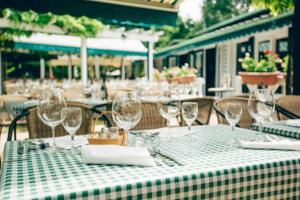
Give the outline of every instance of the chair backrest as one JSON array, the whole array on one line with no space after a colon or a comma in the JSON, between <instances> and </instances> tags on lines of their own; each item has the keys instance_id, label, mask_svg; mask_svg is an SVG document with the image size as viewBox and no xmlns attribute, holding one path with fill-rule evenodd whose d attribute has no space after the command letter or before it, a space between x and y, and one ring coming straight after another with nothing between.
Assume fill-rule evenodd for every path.
<instances>
[{"instance_id":1,"label":"chair backrest","mask_svg":"<svg viewBox=\"0 0 300 200\"><path fill-rule=\"evenodd\" d=\"M93 111L94 110L98 112L102 112L100 113L107 111L112 111L112 102L109 102L99 105L93 107ZM99 119L104 119L104 124L106 127L110 127L114 126L115 127L117 126L113 120L112 114L104 114L104 116Z\"/></svg>"},{"instance_id":2,"label":"chair backrest","mask_svg":"<svg viewBox=\"0 0 300 200\"><path fill-rule=\"evenodd\" d=\"M52 136L51 129L51 128L43 123L39 118L37 112L37 107L36 107L29 109L29 114L26 116L29 135L29 139L36 138L45 138L50 137ZM93 112L91 111L91 107L83 103L77 102L67 102L67 106L70 107L80 107L82 110L82 123L79 129L76 133L76 135L90 134L92 133L93 117ZM56 127L55 132L55 136L62 136L69 135L67 131L63 128L62 124L61 124Z\"/></svg>"},{"instance_id":3,"label":"chair backrest","mask_svg":"<svg viewBox=\"0 0 300 200\"><path fill-rule=\"evenodd\" d=\"M161 116L158 110L157 103L155 102L141 101L142 116L140 122L133 128L130 130L138 130L153 129L157 128L166 127L167 125L167 120ZM105 111L111 111L112 109L112 104L111 102L101 106L97 106L92 108L102 112ZM113 119L112 114L105 114L106 118L109 122L109 125L106 121L105 124L107 127L112 126L117 126Z\"/></svg>"},{"instance_id":4,"label":"chair backrest","mask_svg":"<svg viewBox=\"0 0 300 200\"><path fill-rule=\"evenodd\" d=\"M286 95L288 96L283 96L279 97L276 99L279 106L283 107L285 109L299 116L300 116L300 96L294 95ZM279 112L277 112L278 114L278 119L281 120L285 120L289 119L288 117L284 115Z\"/></svg>"},{"instance_id":5,"label":"chair backrest","mask_svg":"<svg viewBox=\"0 0 300 200\"><path fill-rule=\"evenodd\" d=\"M225 103L241 103L242 107L242 115L240 121L237 123L243 128L249 128L255 121L255 119L249 114L248 109L248 100L247 98L237 97L229 97L225 98L222 98L217 100L215 104L217 109L222 113L225 115L225 111L224 107ZM217 113L217 117L219 125L220 124L228 124L228 123L224 117Z\"/></svg>"},{"instance_id":6,"label":"chair backrest","mask_svg":"<svg viewBox=\"0 0 300 200\"><path fill-rule=\"evenodd\" d=\"M141 101L142 115L140 122L133 128L130 130L138 130L153 129L165 127L167 126L167 120L160 115L156 102Z\"/></svg>"},{"instance_id":7,"label":"chair backrest","mask_svg":"<svg viewBox=\"0 0 300 200\"><path fill-rule=\"evenodd\" d=\"M201 97L186 99L181 102L197 102L198 104L198 115L197 119L202 123L208 125L210 120L211 115L214 101L215 101L215 98L211 96L207 96L205 97ZM182 126L186 126L185 120L181 119L180 124ZM194 121L193 125L200 125L195 122Z\"/></svg>"}]
</instances>

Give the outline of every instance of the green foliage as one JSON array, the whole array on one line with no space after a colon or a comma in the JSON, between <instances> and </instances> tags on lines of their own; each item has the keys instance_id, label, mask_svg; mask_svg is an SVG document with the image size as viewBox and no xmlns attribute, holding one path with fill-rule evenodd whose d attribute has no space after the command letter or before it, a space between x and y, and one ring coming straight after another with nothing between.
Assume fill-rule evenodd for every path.
<instances>
[{"instance_id":1,"label":"green foliage","mask_svg":"<svg viewBox=\"0 0 300 200\"><path fill-rule=\"evenodd\" d=\"M20 30L20 24L22 23L29 24L33 26L41 27L42 28L48 25L52 24L56 25L69 33L71 33L74 35L79 35L87 37L96 37L97 33L103 31L104 25L100 21L95 19L91 19L85 16L77 18L69 15L55 15L51 13L46 13L40 14L36 12L31 10L27 11L17 11L12 9L6 8L8 9L3 9L1 13L3 18L7 18L14 23L15 28L11 29L10 28L10 32L18 36L22 35L31 36L31 31Z\"/></svg>"},{"instance_id":2,"label":"green foliage","mask_svg":"<svg viewBox=\"0 0 300 200\"><path fill-rule=\"evenodd\" d=\"M209 27L227 19L237 16L248 11L249 5L249 1L231 0L216 1L214 0L204 0L202 11L203 15L202 16L202 20L203 22L205 27Z\"/></svg>"},{"instance_id":3,"label":"green foliage","mask_svg":"<svg viewBox=\"0 0 300 200\"><path fill-rule=\"evenodd\" d=\"M11 68L6 70L6 72L8 75L16 70L16 67L14 66L12 67Z\"/></svg>"},{"instance_id":4,"label":"green foliage","mask_svg":"<svg viewBox=\"0 0 300 200\"><path fill-rule=\"evenodd\" d=\"M160 80L158 79L171 78L175 77L192 76L196 76L197 70L194 68L190 68L186 65L185 65L180 68L177 66L170 68L164 69L161 73L156 69L155 69L153 74L155 79Z\"/></svg>"},{"instance_id":5,"label":"green foliage","mask_svg":"<svg viewBox=\"0 0 300 200\"><path fill-rule=\"evenodd\" d=\"M245 58L240 58L239 60L242 64L242 68L244 69L248 72L274 72L278 71L276 65L276 63L281 63L282 61L279 57L279 55L267 50L267 51L264 52L264 57L261 57L259 62L254 61L254 60L247 52Z\"/></svg>"},{"instance_id":6,"label":"green foliage","mask_svg":"<svg viewBox=\"0 0 300 200\"><path fill-rule=\"evenodd\" d=\"M265 9L269 9L276 15L283 12L294 9L294 0L252 0L252 6L253 6L257 9L261 9L261 8Z\"/></svg>"},{"instance_id":7,"label":"green foliage","mask_svg":"<svg viewBox=\"0 0 300 200\"><path fill-rule=\"evenodd\" d=\"M283 59L283 61L281 65L283 69L283 72L287 72L287 70L289 63L289 55L286 55Z\"/></svg>"},{"instance_id":8,"label":"green foliage","mask_svg":"<svg viewBox=\"0 0 300 200\"><path fill-rule=\"evenodd\" d=\"M197 32L205 28L213 25L225 20L243 13L247 12L249 7L249 1L243 2L239 0L225 0L221 1L209 0L204 0L204 4L202 8L202 14L203 12L202 20L196 22L190 19L183 21L179 16L177 21L177 25L175 28L167 26L164 26L162 30L166 33L162 36L161 36L158 43L156 43L156 48L160 49L169 45L174 44L182 40L191 38L196 36Z\"/></svg>"},{"instance_id":9,"label":"green foliage","mask_svg":"<svg viewBox=\"0 0 300 200\"><path fill-rule=\"evenodd\" d=\"M164 31L164 35L159 38L159 42L155 44L156 46L156 48L162 48L168 45L173 44L184 39L188 39L194 37L197 30L202 29L203 25L203 23L201 22L195 22L190 19L186 20L188 21L184 21L179 17L178 16L177 25L176 27L165 26L161 29ZM156 31L155 29L152 31Z\"/></svg>"}]
</instances>

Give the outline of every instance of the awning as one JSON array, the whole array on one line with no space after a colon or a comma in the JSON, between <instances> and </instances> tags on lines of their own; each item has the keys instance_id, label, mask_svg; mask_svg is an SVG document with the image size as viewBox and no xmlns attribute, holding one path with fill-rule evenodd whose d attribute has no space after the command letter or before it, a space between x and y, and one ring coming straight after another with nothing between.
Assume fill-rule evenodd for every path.
<instances>
[{"instance_id":1,"label":"awning","mask_svg":"<svg viewBox=\"0 0 300 200\"><path fill-rule=\"evenodd\" d=\"M51 12L59 15L68 14L77 17L85 16L101 20L105 23L112 23L131 26L149 29L151 26L158 27L165 25L176 26L178 6L182 0L138 0L95 0L91 1L85 0L9 0L1 0L0 8L11 8L22 11L33 10L39 13L44 13Z\"/></svg>"},{"instance_id":2,"label":"awning","mask_svg":"<svg viewBox=\"0 0 300 200\"><path fill-rule=\"evenodd\" d=\"M81 41L79 37L72 36L58 35L50 35L38 33L33 35L29 38L25 37L15 38L15 49L21 49L35 51L42 51L60 53L80 53L80 49ZM112 55L119 55L126 56L124 55L137 56L147 56L147 50L141 42L137 40L127 39L121 39L99 38L87 38L87 50L88 54L105 55L103 54Z\"/></svg>"},{"instance_id":3,"label":"awning","mask_svg":"<svg viewBox=\"0 0 300 200\"><path fill-rule=\"evenodd\" d=\"M180 54L182 52L188 52L200 47L212 44L214 44L246 36L256 33L264 31L272 30L277 28L281 28L284 26L290 26L292 23L293 12L289 12L282 14L275 17L268 17L264 19L255 18L250 20L229 26L207 33L203 34L199 36L165 48L158 50L155 56L156 58L161 57L165 57L167 56Z\"/></svg>"}]
</instances>

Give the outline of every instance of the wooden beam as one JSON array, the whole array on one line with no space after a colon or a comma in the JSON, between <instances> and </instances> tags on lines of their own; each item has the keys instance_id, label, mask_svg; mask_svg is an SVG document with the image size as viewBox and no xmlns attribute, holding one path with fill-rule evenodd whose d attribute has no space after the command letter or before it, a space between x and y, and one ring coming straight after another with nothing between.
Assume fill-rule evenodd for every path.
<instances>
[{"instance_id":1,"label":"wooden beam","mask_svg":"<svg viewBox=\"0 0 300 200\"><path fill-rule=\"evenodd\" d=\"M60 34L65 34L65 31L63 30L59 27L55 25L49 25L42 28L37 26L34 26L29 24L21 23L16 27L14 23L7 19L1 18L0 19L0 28L16 28L21 30L30 31L45 33Z\"/></svg>"}]
</instances>

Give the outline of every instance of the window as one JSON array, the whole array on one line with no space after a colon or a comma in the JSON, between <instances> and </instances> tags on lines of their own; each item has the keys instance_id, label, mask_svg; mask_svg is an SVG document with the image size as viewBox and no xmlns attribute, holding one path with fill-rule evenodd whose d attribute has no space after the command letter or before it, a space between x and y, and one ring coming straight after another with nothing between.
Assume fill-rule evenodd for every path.
<instances>
[{"instance_id":1,"label":"window","mask_svg":"<svg viewBox=\"0 0 300 200\"><path fill-rule=\"evenodd\" d=\"M170 68L176 66L176 57L170 57L169 59L169 63L168 67Z\"/></svg>"},{"instance_id":2,"label":"window","mask_svg":"<svg viewBox=\"0 0 300 200\"><path fill-rule=\"evenodd\" d=\"M203 77L203 51L199 51L195 53L195 66L198 71L198 76Z\"/></svg>"},{"instance_id":3,"label":"window","mask_svg":"<svg viewBox=\"0 0 300 200\"><path fill-rule=\"evenodd\" d=\"M264 42L259 42L259 60L264 57L264 51L269 50L270 50L270 42L268 41L262 41Z\"/></svg>"}]
</instances>

